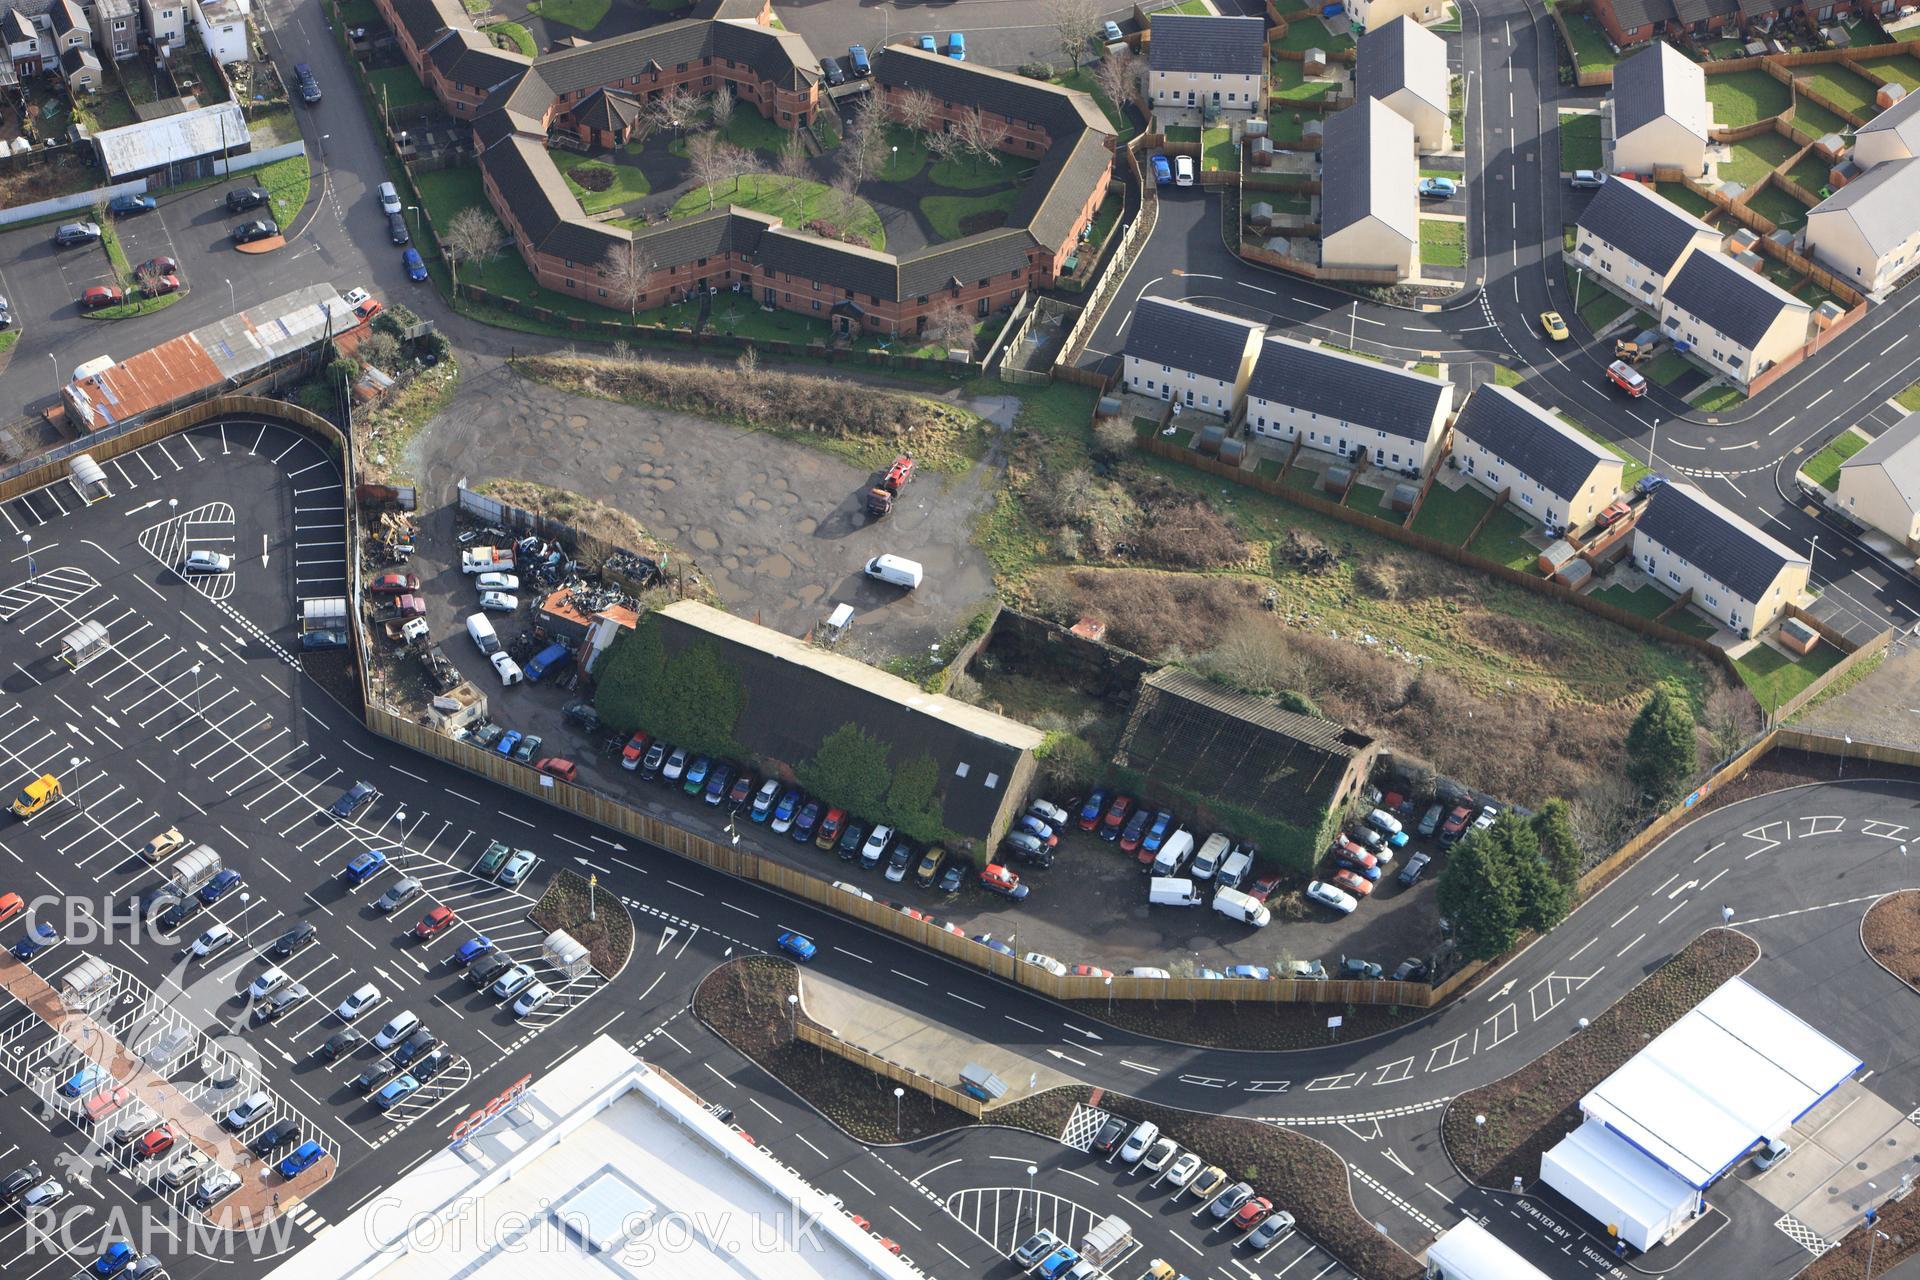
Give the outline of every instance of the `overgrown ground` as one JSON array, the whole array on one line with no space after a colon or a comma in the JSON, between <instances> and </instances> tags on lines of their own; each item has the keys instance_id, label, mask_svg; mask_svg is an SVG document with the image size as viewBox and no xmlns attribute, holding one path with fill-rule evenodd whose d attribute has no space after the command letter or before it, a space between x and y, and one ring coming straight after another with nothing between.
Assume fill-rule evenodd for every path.
<instances>
[{"instance_id":1,"label":"overgrown ground","mask_svg":"<svg viewBox=\"0 0 1920 1280\"><path fill-rule=\"evenodd\" d=\"M588 948L594 969L607 978L619 972L631 955L634 944L633 921L616 894L606 891L593 895L597 900L590 903L590 887L587 878L564 868L556 874L528 916L545 931L563 930ZM588 919L591 908L594 918Z\"/></svg>"},{"instance_id":2,"label":"overgrown ground","mask_svg":"<svg viewBox=\"0 0 1920 1280\"><path fill-rule=\"evenodd\" d=\"M1920 890L1910 889L1885 896L1867 911L1862 927L1862 939L1867 953L1920 993Z\"/></svg>"},{"instance_id":3,"label":"overgrown ground","mask_svg":"<svg viewBox=\"0 0 1920 1280\"><path fill-rule=\"evenodd\" d=\"M529 511L534 511L583 531L608 544L659 560L671 550L638 520L626 512L570 491L531 481L495 478L484 481L476 487L478 492Z\"/></svg>"},{"instance_id":4,"label":"overgrown ground","mask_svg":"<svg viewBox=\"0 0 1920 1280\"><path fill-rule=\"evenodd\" d=\"M1589 1026L1508 1077L1455 1097L1444 1112L1441 1130L1453 1160L1469 1178L1484 1185L1506 1185L1517 1177L1530 1181L1537 1177L1541 1156L1580 1123L1579 1099L1728 979L1745 970L1760 954L1757 944L1733 930L1714 929L1701 936L1592 1021ZM1484 1126L1475 1125L1476 1114L1487 1117Z\"/></svg>"}]
</instances>

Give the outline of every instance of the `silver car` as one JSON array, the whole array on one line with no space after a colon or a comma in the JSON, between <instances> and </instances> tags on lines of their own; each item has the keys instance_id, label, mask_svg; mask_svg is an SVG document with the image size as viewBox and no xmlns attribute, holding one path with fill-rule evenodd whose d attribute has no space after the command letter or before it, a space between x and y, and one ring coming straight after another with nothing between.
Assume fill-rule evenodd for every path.
<instances>
[{"instance_id":1,"label":"silver car","mask_svg":"<svg viewBox=\"0 0 1920 1280\"><path fill-rule=\"evenodd\" d=\"M187 554L182 563L182 572L191 574L206 573L223 573L230 572L232 567L232 557L226 554L207 550L196 550Z\"/></svg>"},{"instance_id":2,"label":"silver car","mask_svg":"<svg viewBox=\"0 0 1920 1280\"><path fill-rule=\"evenodd\" d=\"M408 876L391 885L374 904L374 909L381 914L390 914L422 891L422 883Z\"/></svg>"}]
</instances>

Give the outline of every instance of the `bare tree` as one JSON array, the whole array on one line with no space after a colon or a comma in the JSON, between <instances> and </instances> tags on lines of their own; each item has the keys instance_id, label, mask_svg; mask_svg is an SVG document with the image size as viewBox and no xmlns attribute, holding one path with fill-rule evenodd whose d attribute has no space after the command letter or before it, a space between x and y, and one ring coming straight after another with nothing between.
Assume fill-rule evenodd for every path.
<instances>
[{"instance_id":1,"label":"bare tree","mask_svg":"<svg viewBox=\"0 0 1920 1280\"><path fill-rule=\"evenodd\" d=\"M924 141L931 158L935 162L966 153L965 144L957 132L949 130L926 133Z\"/></svg>"},{"instance_id":2,"label":"bare tree","mask_svg":"<svg viewBox=\"0 0 1920 1280\"><path fill-rule=\"evenodd\" d=\"M1137 92L1139 78L1134 64L1135 59L1123 49L1109 49L1096 65L1092 73L1093 82L1117 111L1124 111Z\"/></svg>"},{"instance_id":3,"label":"bare tree","mask_svg":"<svg viewBox=\"0 0 1920 1280\"><path fill-rule=\"evenodd\" d=\"M943 301L928 315L924 335L945 350L963 350L971 357L975 343L974 320L957 300L949 298Z\"/></svg>"},{"instance_id":4,"label":"bare tree","mask_svg":"<svg viewBox=\"0 0 1920 1280\"><path fill-rule=\"evenodd\" d=\"M630 317L635 316L654 284L655 265L636 237L628 241L624 248L615 248L608 253L603 268L610 294L629 307Z\"/></svg>"},{"instance_id":5,"label":"bare tree","mask_svg":"<svg viewBox=\"0 0 1920 1280\"><path fill-rule=\"evenodd\" d=\"M459 267L463 264L484 265L498 254L504 243L504 233L496 218L483 207L475 205L463 208L451 218L441 238L443 250L448 259L457 291Z\"/></svg>"},{"instance_id":6,"label":"bare tree","mask_svg":"<svg viewBox=\"0 0 1920 1280\"><path fill-rule=\"evenodd\" d=\"M796 129L791 132L776 161L777 171L784 184L783 194L790 199L796 199L800 183L809 176L810 168L809 160L800 131Z\"/></svg>"},{"instance_id":7,"label":"bare tree","mask_svg":"<svg viewBox=\"0 0 1920 1280\"><path fill-rule=\"evenodd\" d=\"M711 208L713 201L713 190L715 186L728 181L733 176L728 155L729 145L716 134L703 132L688 139L686 149L690 175L706 192L706 207Z\"/></svg>"},{"instance_id":8,"label":"bare tree","mask_svg":"<svg viewBox=\"0 0 1920 1280\"><path fill-rule=\"evenodd\" d=\"M848 176L850 188L855 189L875 177L883 170L889 152L883 112L869 98L855 113L836 155L839 172Z\"/></svg>"},{"instance_id":9,"label":"bare tree","mask_svg":"<svg viewBox=\"0 0 1920 1280\"><path fill-rule=\"evenodd\" d=\"M900 125L916 133L925 133L931 130L939 109L937 100L927 91L915 89L896 95L889 99L893 117Z\"/></svg>"},{"instance_id":10,"label":"bare tree","mask_svg":"<svg viewBox=\"0 0 1920 1280\"><path fill-rule=\"evenodd\" d=\"M1101 8L1099 0L1048 0L1047 14L1052 24L1056 45L1063 57L1064 66L1069 69L1078 66L1084 57L1091 39L1099 27Z\"/></svg>"},{"instance_id":11,"label":"bare tree","mask_svg":"<svg viewBox=\"0 0 1920 1280\"><path fill-rule=\"evenodd\" d=\"M724 133L733 117L737 103L730 86L722 83L711 99L707 108L707 116L715 130Z\"/></svg>"},{"instance_id":12,"label":"bare tree","mask_svg":"<svg viewBox=\"0 0 1920 1280\"><path fill-rule=\"evenodd\" d=\"M765 173L766 167L755 152L749 149L727 144L725 153L726 165L732 179L734 193L738 193L740 181L744 178Z\"/></svg>"},{"instance_id":13,"label":"bare tree","mask_svg":"<svg viewBox=\"0 0 1920 1280\"><path fill-rule=\"evenodd\" d=\"M670 131L679 136L699 122L707 108L701 97L682 86L676 86L648 104L648 112L657 128Z\"/></svg>"},{"instance_id":14,"label":"bare tree","mask_svg":"<svg viewBox=\"0 0 1920 1280\"><path fill-rule=\"evenodd\" d=\"M1000 157L996 149L1004 136L1003 129L989 123L985 114L977 107L961 113L955 121L952 133L964 151L993 166L1000 165Z\"/></svg>"}]
</instances>

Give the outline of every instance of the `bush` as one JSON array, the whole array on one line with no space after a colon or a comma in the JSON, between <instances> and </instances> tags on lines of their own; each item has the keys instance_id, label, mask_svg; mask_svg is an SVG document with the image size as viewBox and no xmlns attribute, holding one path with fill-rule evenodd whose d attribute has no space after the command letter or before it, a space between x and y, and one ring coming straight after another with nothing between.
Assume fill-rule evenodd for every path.
<instances>
[{"instance_id":1,"label":"bush","mask_svg":"<svg viewBox=\"0 0 1920 1280\"><path fill-rule=\"evenodd\" d=\"M1022 64L1019 69L1019 74L1024 77L1045 81L1051 81L1055 74L1055 67L1049 62L1039 61Z\"/></svg>"},{"instance_id":2,"label":"bush","mask_svg":"<svg viewBox=\"0 0 1920 1280\"><path fill-rule=\"evenodd\" d=\"M1101 418L1095 422L1093 429L1093 453L1098 460L1110 463L1128 456L1135 447L1136 435L1131 421L1123 416Z\"/></svg>"},{"instance_id":3,"label":"bush","mask_svg":"<svg viewBox=\"0 0 1920 1280\"><path fill-rule=\"evenodd\" d=\"M1391 559L1375 558L1364 562L1356 568L1355 575L1356 583L1369 593L1388 600L1398 599L1401 595L1402 576L1400 563Z\"/></svg>"},{"instance_id":4,"label":"bush","mask_svg":"<svg viewBox=\"0 0 1920 1280\"><path fill-rule=\"evenodd\" d=\"M1295 690L1288 689L1280 692L1276 700L1281 707L1301 715L1320 717L1321 713L1313 701L1303 694Z\"/></svg>"}]
</instances>

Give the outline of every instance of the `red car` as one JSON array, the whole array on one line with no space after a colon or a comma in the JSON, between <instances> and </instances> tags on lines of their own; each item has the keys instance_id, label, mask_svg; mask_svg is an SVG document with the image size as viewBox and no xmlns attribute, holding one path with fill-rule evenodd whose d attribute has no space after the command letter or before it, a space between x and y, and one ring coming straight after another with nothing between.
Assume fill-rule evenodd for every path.
<instances>
[{"instance_id":1,"label":"red car","mask_svg":"<svg viewBox=\"0 0 1920 1280\"><path fill-rule=\"evenodd\" d=\"M647 734L636 732L622 749L622 768L629 770L638 770L650 741Z\"/></svg>"},{"instance_id":2,"label":"red car","mask_svg":"<svg viewBox=\"0 0 1920 1280\"><path fill-rule=\"evenodd\" d=\"M457 918L452 908L443 905L432 907L411 930L411 936L418 940L427 940L437 935L453 924Z\"/></svg>"},{"instance_id":3,"label":"red car","mask_svg":"<svg viewBox=\"0 0 1920 1280\"><path fill-rule=\"evenodd\" d=\"M1346 860L1364 868L1373 868L1377 863L1376 856L1350 841L1342 837L1337 839L1331 853L1337 859Z\"/></svg>"},{"instance_id":4,"label":"red car","mask_svg":"<svg viewBox=\"0 0 1920 1280\"><path fill-rule=\"evenodd\" d=\"M398 595L419 591L420 581L416 575L400 573L385 573L377 576L370 582L368 589L369 593Z\"/></svg>"},{"instance_id":5,"label":"red car","mask_svg":"<svg viewBox=\"0 0 1920 1280\"><path fill-rule=\"evenodd\" d=\"M148 1160L166 1153L174 1147L179 1137L178 1131L170 1124L163 1124L146 1133L137 1143L134 1154L137 1159Z\"/></svg>"},{"instance_id":6,"label":"red car","mask_svg":"<svg viewBox=\"0 0 1920 1280\"><path fill-rule=\"evenodd\" d=\"M1631 506L1625 500L1616 500L1597 514L1595 520L1597 527L1604 529L1610 527L1631 513Z\"/></svg>"},{"instance_id":7,"label":"red car","mask_svg":"<svg viewBox=\"0 0 1920 1280\"><path fill-rule=\"evenodd\" d=\"M1094 966L1079 964L1071 967L1068 971L1069 976L1085 976L1109 979L1114 976L1112 971Z\"/></svg>"},{"instance_id":8,"label":"red car","mask_svg":"<svg viewBox=\"0 0 1920 1280\"><path fill-rule=\"evenodd\" d=\"M180 289L180 282L177 276L171 275L146 276L140 287L142 294L147 297L156 297L174 293Z\"/></svg>"},{"instance_id":9,"label":"red car","mask_svg":"<svg viewBox=\"0 0 1920 1280\"><path fill-rule=\"evenodd\" d=\"M1272 1213L1273 1207L1271 1201L1264 1197L1255 1196L1243 1204L1235 1214L1231 1222L1232 1230L1249 1230Z\"/></svg>"},{"instance_id":10,"label":"red car","mask_svg":"<svg viewBox=\"0 0 1920 1280\"><path fill-rule=\"evenodd\" d=\"M1472 811L1464 806L1456 806L1451 811L1441 827L1440 836L1443 841L1449 842L1459 839L1473 815Z\"/></svg>"},{"instance_id":11,"label":"red car","mask_svg":"<svg viewBox=\"0 0 1920 1280\"><path fill-rule=\"evenodd\" d=\"M1107 811L1099 833L1103 839L1116 840L1132 811L1133 803L1130 797L1123 795L1116 797Z\"/></svg>"},{"instance_id":12,"label":"red car","mask_svg":"<svg viewBox=\"0 0 1920 1280\"><path fill-rule=\"evenodd\" d=\"M829 809L821 821L814 842L817 848L829 850L833 849L844 829L846 818L846 810L836 807Z\"/></svg>"},{"instance_id":13,"label":"red car","mask_svg":"<svg viewBox=\"0 0 1920 1280\"><path fill-rule=\"evenodd\" d=\"M1328 882L1344 890L1356 898L1367 898L1373 890L1373 884L1361 876L1349 870L1342 869L1334 872L1328 877Z\"/></svg>"},{"instance_id":14,"label":"red car","mask_svg":"<svg viewBox=\"0 0 1920 1280\"><path fill-rule=\"evenodd\" d=\"M127 1104L133 1096L129 1088L121 1085L97 1093L87 1100L84 1106L84 1112L89 1122L97 1124Z\"/></svg>"},{"instance_id":15,"label":"red car","mask_svg":"<svg viewBox=\"0 0 1920 1280\"><path fill-rule=\"evenodd\" d=\"M1245 889L1246 893L1257 901L1266 902L1281 886L1281 876L1270 874L1257 879Z\"/></svg>"},{"instance_id":16,"label":"red car","mask_svg":"<svg viewBox=\"0 0 1920 1280\"><path fill-rule=\"evenodd\" d=\"M92 310L123 303L125 299L124 291L117 286L92 286L83 291L79 303L83 309Z\"/></svg>"},{"instance_id":17,"label":"red car","mask_svg":"<svg viewBox=\"0 0 1920 1280\"><path fill-rule=\"evenodd\" d=\"M871 1223L863 1216L856 1213L848 1215L853 1224L863 1232L871 1232Z\"/></svg>"},{"instance_id":18,"label":"red car","mask_svg":"<svg viewBox=\"0 0 1920 1280\"><path fill-rule=\"evenodd\" d=\"M888 1237L879 1237L879 1244L891 1254L898 1256L902 1254L902 1246Z\"/></svg>"},{"instance_id":19,"label":"red car","mask_svg":"<svg viewBox=\"0 0 1920 1280\"><path fill-rule=\"evenodd\" d=\"M577 765L569 759L554 757L545 757L537 761L534 766L537 772L547 775L559 780L571 783L575 781L577 776Z\"/></svg>"}]
</instances>

